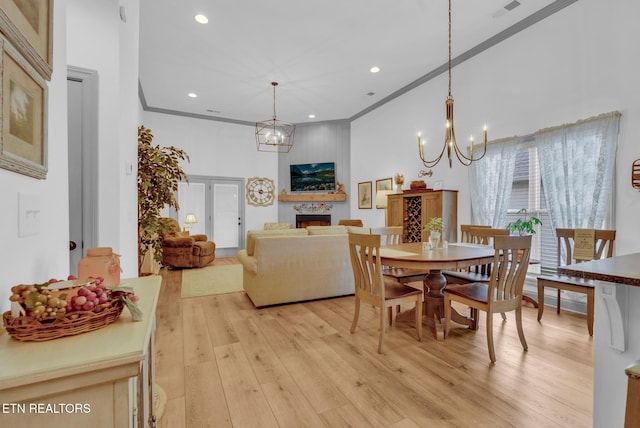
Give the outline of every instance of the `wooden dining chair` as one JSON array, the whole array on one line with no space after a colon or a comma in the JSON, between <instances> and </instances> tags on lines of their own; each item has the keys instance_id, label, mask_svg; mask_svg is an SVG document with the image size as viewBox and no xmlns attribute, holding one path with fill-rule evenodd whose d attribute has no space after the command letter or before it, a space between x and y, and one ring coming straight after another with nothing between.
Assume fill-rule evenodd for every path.
<instances>
[{"instance_id":1,"label":"wooden dining chair","mask_svg":"<svg viewBox=\"0 0 640 428\"><path fill-rule=\"evenodd\" d=\"M395 320L393 308L403 303L415 303L415 323L418 341L422 341L422 310L423 294L422 290L411 287L392 280L382 275L382 266L379 262L380 258L380 235L374 234L368 235L348 232L351 262L355 281L355 309L354 316L350 331L354 333L358 323L361 302L370 304L379 309L379 335L378 352L383 353L384 336L387 324L394 324Z\"/></svg>"},{"instance_id":2,"label":"wooden dining chair","mask_svg":"<svg viewBox=\"0 0 640 428\"><path fill-rule=\"evenodd\" d=\"M340 219L338 223L338 225L350 226L363 227L363 221L360 219Z\"/></svg>"},{"instance_id":3,"label":"wooden dining chair","mask_svg":"<svg viewBox=\"0 0 640 428\"><path fill-rule=\"evenodd\" d=\"M462 271L447 271L443 272L448 284L464 284L472 282L483 282L488 283L490 279L492 264L481 265L471 266ZM492 228L483 226L479 227L473 226L468 228L466 232L468 240L467 243L482 245L492 245L494 236L500 236L509 235L509 229Z\"/></svg>"},{"instance_id":4,"label":"wooden dining chair","mask_svg":"<svg viewBox=\"0 0 640 428\"><path fill-rule=\"evenodd\" d=\"M389 226L387 227L371 227L371 234L377 234L381 236L381 245L397 245L402 243L403 226Z\"/></svg>"},{"instance_id":5,"label":"wooden dining chair","mask_svg":"<svg viewBox=\"0 0 640 428\"><path fill-rule=\"evenodd\" d=\"M491 226L489 225L476 225L466 224L462 224L460 225L461 233L461 238L460 242L466 243L470 243L472 238L471 237L471 228L491 228Z\"/></svg>"},{"instance_id":6,"label":"wooden dining chair","mask_svg":"<svg viewBox=\"0 0 640 428\"><path fill-rule=\"evenodd\" d=\"M557 265L577 263L594 259L609 258L613 256L613 250L616 234L616 230L593 230L594 242L588 244L593 248L586 257L579 254L576 258L575 245L575 237L576 229L556 228L557 244ZM544 289L548 287L557 289L557 313L560 314L561 304L561 290L571 291L586 294L587 298L586 311L589 336L593 336L594 310L594 301L595 281L591 280L560 275L541 275L537 277L538 300L538 321L541 320L544 310ZM563 247L566 252L566 263L563 263L561 255Z\"/></svg>"},{"instance_id":7,"label":"wooden dining chair","mask_svg":"<svg viewBox=\"0 0 640 428\"><path fill-rule=\"evenodd\" d=\"M445 318L444 331L445 339L449 332L451 327L452 302L459 302L477 310L486 311L486 330L488 350L491 362L496 362L493 338L493 314L515 311L516 327L523 348L526 352L528 348L522 327L522 302L523 288L529 263L531 243L531 235L524 236L495 236L494 241L495 254L493 263L494 272L489 283L473 283L447 286L444 290L444 312Z\"/></svg>"},{"instance_id":8,"label":"wooden dining chair","mask_svg":"<svg viewBox=\"0 0 640 428\"><path fill-rule=\"evenodd\" d=\"M383 270L383 275L389 277L398 282L405 284L411 282L422 281L429 272L428 270L404 268L384 267ZM393 226L389 227L377 227L371 228L371 233L381 235L381 245L396 245L402 243L403 227L401 226Z\"/></svg>"}]
</instances>

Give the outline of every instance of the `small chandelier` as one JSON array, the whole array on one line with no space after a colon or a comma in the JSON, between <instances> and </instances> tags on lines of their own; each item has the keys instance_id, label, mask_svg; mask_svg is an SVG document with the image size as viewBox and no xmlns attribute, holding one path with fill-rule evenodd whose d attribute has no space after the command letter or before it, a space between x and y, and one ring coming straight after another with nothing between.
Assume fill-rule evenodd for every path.
<instances>
[{"instance_id":1,"label":"small chandelier","mask_svg":"<svg viewBox=\"0 0 640 428\"><path fill-rule=\"evenodd\" d=\"M468 157L464 154L457 144L455 136L453 106L454 108L454 100L452 96L451 85L451 66L452 62L451 55L451 0L449 0L448 21L448 96L445 102L446 106L446 128L444 145L440 154L433 160L425 160L425 152L426 140L423 139L420 133L418 135L418 145L420 158L426 168L431 168L438 164L442 157L446 148L450 169L452 166L453 152L463 165L468 166L473 162L482 159L486 153L487 139L487 129L486 125L484 126L482 152L481 156L474 156L474 141L472 135L470 138L470 144L468 148Z\"/></svg>"},{"instance_id":2,"label":"small chandelier","mask_svg":"<svg viewBox=\"0 0 640 428\"><path fill-rule=\"evenodd\" d=\"M255 132L257 148L258 151L287 153L292 149L295 129L295 125L279 121L276 116L275 99L275 90L278 83L272 81L273 91L273 119L262 121L256 123L256 130Z\"/></svg>"}]
</instances>

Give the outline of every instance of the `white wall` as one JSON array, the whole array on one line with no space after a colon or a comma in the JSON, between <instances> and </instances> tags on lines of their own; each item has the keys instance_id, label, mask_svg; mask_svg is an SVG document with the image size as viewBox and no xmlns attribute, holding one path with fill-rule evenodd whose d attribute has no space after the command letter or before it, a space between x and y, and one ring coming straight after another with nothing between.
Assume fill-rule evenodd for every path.
<instances>
[{"instance_id":1,"label":"white wall","mask_svg":"<svg viewBox=\"0 0 640 428\"><path fill-rule=\"evenodd\" d=\"M614 110L622 111L617 157L615 226L620 232L616 240L617 255L640 251L640 229L635 218L640 210L640 194L631 188L629 176L632 161L640 157L640 146L631 136L640 135L640 82L636 72L640 68L634 19L640 12L640 3L624 0L601 2L594 0L582 0L454 68L452 90L456 103L455 122L458 141L466 144L469 134L475 134L478 141L482 125L486 121L491 139L528 134L542 128L569 123ZM405 174L405 189L422 166L417 154L416 134L420 130L429 140L431 158L443 146L444 101L446 97L447 81L444 74L352 123L352 188L356 188L357 182L392 176L397 171ZM452 170L443 161L435 168L433 177L425 179L430 186L434 180L444 180L445 188L459 189L459 224L470 221L469 189L467 169L455 161ZM352 199L352 213L365 219L368 224L380 223L385 219L381 210L359 210Z\"/></svg>"},{"instance_id":2,"label":"white wall","mask_svg":"<svg viewBox=\"0 0 640 428\"><path fill-rule=\"evenodd\" d=\"M273 179L278 190L278 155L274 153L257 152L255 142L255 127L173 115L144 111L140 123L151 130L154 136L153 145L172 146L185 150L190 158L190 162L182 165L185 172L189 175L244 178L255 177L265 177ZM264 222L276 222L278 217L277 200L273 205L265 207L257 207L247 204L245 198L245 230L262 229Z\"/></svg>"},{"instance_id":3,"label":"white wall","mask_svg":"<svg viewBox=\"0 0 640 428\"><path fill-rule=\"evenodd\" d=\"M0 200L2 201L0 229L0 310L5 311L9 306L10 287L17 284L43 282L52 277L66 277L68 273L68 195L67 172L67 121L66 100L66 57L65 0L53 2L53 71L51 80L48 84L48 171L46 180L39 180L15 173L4 169L0 169ZM18 193L36 195L40 200L40 231L37 235L20 237L18 231Z\"/></svg>"},{"instance_id":4,"label":"white wall","mask_svg":"<svg viewBox=\"0 0 640 428\"><path fill-rule=\"evenodd\" d=\"M138 22L139 0L96 0L89 2L82 0L56 0L53 4L53 75L49 83L48 128L48 159L49 169L46 180L38 180L0 169L0 198L3 202L0 226L0 270L0 309L4 311L9 307L10 287L16 284L42 282L52 277L65 279L68 274L69 254L67 152L67 64L99 71L99 206L98 245L111 246L122 255L123 276L137 276L137 189L135 175L125 176L125 162L136 162L138 109L137 92ZM18 193L34 194L40 198L40 233L34 236L18 237ZM119 18L119 5L127 7L129 21L124 25Z\"/></svg>"},{"instance_id":5,"label":"white wall","mask_svg":"<svg viewBox=\"0 0 640 428\"><path fill-rule=\"evenodd\" d=\"M137 276L137 185L135 169L131 175L126 174L125 167L128 162L135 166L137 162L137 129L138 107L137 92L138 58L139 0L102 0L89 2L82 0L68 0L67 17L68 56L67 61L70 65L98 71L99 92L98 109L99 131L98 206L98 224L97 237L99 246L109 246L122 256L123 277ZM127 23L120 22L120 5L126 9Z\"/></svg>"}]
</instances>

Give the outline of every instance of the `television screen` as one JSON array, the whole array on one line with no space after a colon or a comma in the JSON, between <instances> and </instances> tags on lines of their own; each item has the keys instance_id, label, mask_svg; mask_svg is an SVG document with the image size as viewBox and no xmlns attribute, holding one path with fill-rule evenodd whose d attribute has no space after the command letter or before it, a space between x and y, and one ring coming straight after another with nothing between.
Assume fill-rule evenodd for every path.
<instances>
[{"instance_id":1,"label":"television screen","mask_svg":"<svg viewBox=\"0 0 640 428\"><path fill-rule=\"evenodd\" d=\"M290 166L291 192L297 192L328 191L335 191L335 162L326 162L324 163L314 163L291 165Z\"/></svg>"}]
</instances>

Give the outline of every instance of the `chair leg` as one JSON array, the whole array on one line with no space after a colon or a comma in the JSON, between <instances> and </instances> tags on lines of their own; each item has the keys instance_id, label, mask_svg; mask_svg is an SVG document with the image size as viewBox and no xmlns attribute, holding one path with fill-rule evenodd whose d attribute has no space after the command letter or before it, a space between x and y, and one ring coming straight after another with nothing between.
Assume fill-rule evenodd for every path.
<instances>
[{"instance_id":1,"label":"chair leg","mask_svg":"<svg viewBox=\"0 0 640 428\"><path fill-rule=\"evenodd\" d=\"M594 288L587 289L587 305L586 309L587 313L587 322L589 334L591 336L593 336L594 314Z\"/></svg>"},{"instance_id":2,"label":"chair leg","mask_svg":"<svg viewBox=\"0 0 640 428\"><path fill-rule=\"evenodd\" d=\"M418 297L416 303L415 307L416 321L415 319L416 324L416 328L417 332L418 340L422 342L423 338L422 327L422 302L420 297Z\"/></svg>"},{"instance_id":3,"label":"chair leg","mask_svg":"<svg viewBox=\"0 0 640 428\"><path fill-rule=\"evenodd\" d=\"M451 320L451 300L446 292L445 294L444 292L444 335L445 339L448 336L450 328Z\"/></svg>"},{"instance_id":4,"label":"chair leg","mask_svg":"<svg viewBox=\"0 0 640 428\"><path fill-rule=\"evenodd\" d=\"M524 350L526 351L528 350L528 346L525 338L522 323L522 308L518 307L515 312L516 322L519 337Z\"/></svg>"},{"instance_id":5,"label":"chair leg","mask_svg":"<svg viewBox=\"0 0 640 428\"><path fill-rule=\"evenodd\" d=\"M557 314L560 314L561 304L561 290L559 287L557 290Z\"/></svg>"},{"instance_id":6,"label":"chair leg","mask_svg":"<svg viewBox=\"0 0 640 428\"><path fill-rule=\"evenodd\" d=\"M506 315L504 312L499 313L501 314L501 317L503 321L506 321L507 320Z\"/></svg>"},{"instance_id":7,"label":"chair leg","mask_svg":"<svg viewBox=\"0 0 640 428\"><path fill-rule=\"evenodd\" d=\"M479 310L475 308L471 307L470 308L470 316L473 321L474 319L473 325L469 328L474 330L478 330L480 322L479 315Z\"/></svg>"},{"instance_id":8,"label":"chair leg","mask_svg":"<svg viewBox=\"0 0 640 428\"><path fill-rule=\"evenodd\" d=\"M486 328L487 342L490 359L492 363L496 362L494 346L493 337L493 331L492 327L493 321L493 314L487 311L486 316Z\"/></svg>"},{"instance_id":9,"label":"chair leg","mask_svg":"<svg viewBox=\"0 0 640 428\"><path fill-rule=\"evenodd\" d=\"M386 322L385 315L386 309L384 305L380 307L379 318L379 330L380 328L379 336L379 340L378 353L382 354L383 352L384 337L386 328Z\"/></svg>"},{"instance_id":10,"label":"chair leg","mask_svg":"<svg viewBox=\"0 0 640 428\"><path fill-rule=\"evenodd\" d=\"M537 320L540 321L542 317L544 310L544 286L539 280L538 282L537 288L538 292L538 311Z\"/></svg>"},{"instance_id":11,"label":"chair leg","mask_svg":"<svg viewBox=\"0 0 640 428\"><path fill-rule=\"evenodd\" d=\"M355 330L358 323L360 307L360 300L357 296L355 299L355 307L354 316L351 327L350 332L354 333Z\"/></svg>"}]
</instances>

